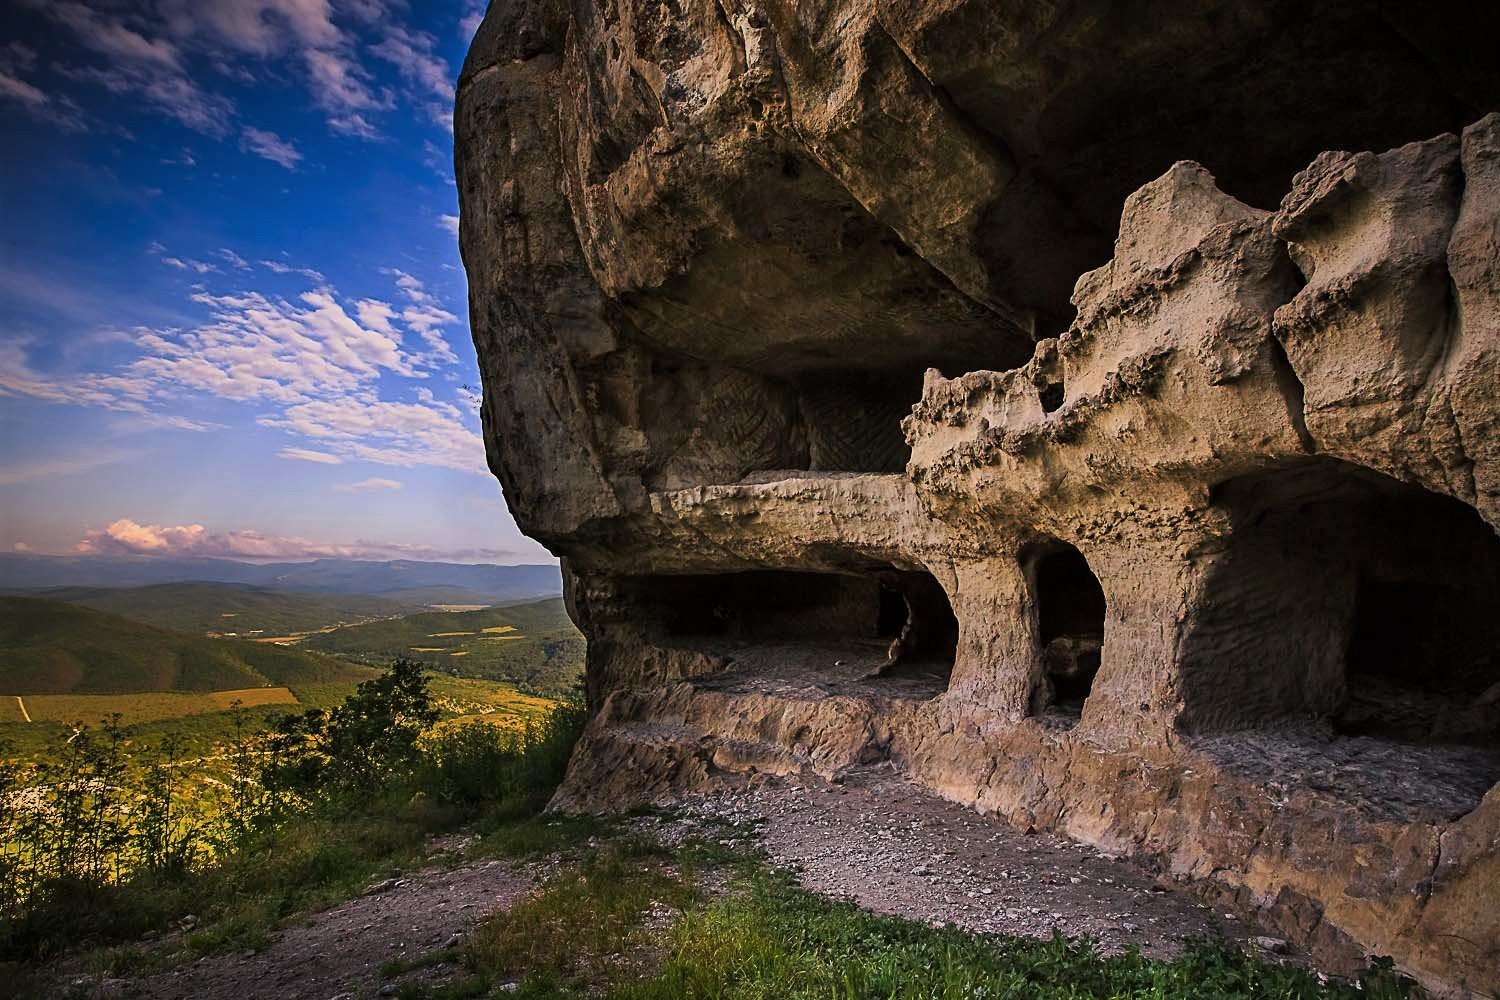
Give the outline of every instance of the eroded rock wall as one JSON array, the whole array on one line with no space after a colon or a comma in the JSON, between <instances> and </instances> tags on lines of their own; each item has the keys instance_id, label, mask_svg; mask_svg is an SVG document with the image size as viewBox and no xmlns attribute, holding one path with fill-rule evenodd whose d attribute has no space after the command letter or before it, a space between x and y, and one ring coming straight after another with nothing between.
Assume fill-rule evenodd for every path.
<instances>
[{"instance_id":1,"label":"eroded rock wall","mask_svg":"<svg viewBox=\"0 0 1500 1000\"><path fill-rule=\"evenodd\" d=\"M588 637L591 721L557 805L601 809L770 774L824 774L880 758L955 801L1157 861L1224 904L1254 909L1336 965L1384 953L1437 990L1500 990L1500 470L1495 383L1500 332L1500 114L1491 12L1446 19L1386 5L1198 4L1190 14L1096 4L810 2L614 3L496 0L460 78L456 125L462 228L490 460L521 526L564 558L571 610Z\"/></svg>"}]
</instances>

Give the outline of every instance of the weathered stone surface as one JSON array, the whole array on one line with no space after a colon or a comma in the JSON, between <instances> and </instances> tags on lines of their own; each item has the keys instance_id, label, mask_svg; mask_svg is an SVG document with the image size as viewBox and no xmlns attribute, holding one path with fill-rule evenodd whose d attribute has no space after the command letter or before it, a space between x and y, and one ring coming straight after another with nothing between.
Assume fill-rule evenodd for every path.
<instances>
[{"instance_id":1,"label":"weathered stone surface","mask_svg":"<svg viewBox=\"0 0 1500 1000\"><path fill-rule=\"evenodd\" d=\"M462 231L490 457L520 525L564 557L571 609L589 638L590 725L556 805L600 809L773 775L823 774L882 759L951 800L1157 862L1223 904L1258 910L1275 931L1339 968L1382 953L1439 991L1500 990L1500 697L1500 398L1500 113L1492 24L1357 3L1200 4L1171 16L1108 4L998 4L982 0L614 3L496 0L479 31L460 83L456 124ZM893 637L911 646L879 677Z\"/></svg>"}]
</instances>

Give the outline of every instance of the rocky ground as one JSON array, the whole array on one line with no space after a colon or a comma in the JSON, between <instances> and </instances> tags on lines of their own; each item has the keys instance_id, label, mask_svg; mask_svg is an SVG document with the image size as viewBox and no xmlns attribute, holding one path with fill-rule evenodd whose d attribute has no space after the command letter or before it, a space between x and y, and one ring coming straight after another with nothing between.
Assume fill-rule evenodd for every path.
<instances>
[{"instance_id":1,"label":"rocky ground","mask_svg":"<svg viewBox=\"0 0 1500 1000\"><path fill-rule=\"evenodd\" d=\"M714 815L757 825L759 843L775 863L797 869L804 888L826 895L851 898L865 909L938 925L951 923L971 931L1049 938L1055 930L1069 937L1089 936L1108 954L1134 945L1150 957L1172 958L1181 953L1183 941L1195 937L1255 938L1259 935L1232 914L1213 911L1186 892L1131 862L1053 834L1028 834L944 800L904 780L883 764L851 771L842 783L790 787L778 782L737 796L694 799L680 811L686 821ZM1283 942L1263 938L1262 945L1280 951Z\"/></svg>"},{"instance_id":2,"label":"rocky ground","mask_svg":"<svg viewBox=\"0 0 1500 1000\"><path fill-rule=\"evenodd\" d=\"M263 951L211 957L138 981L105 981L95 995L148 1000L229 1000L346 1000L395 994L396 982L380 972L387 963L412 960L461 943L464 932L480 918L509 906L532 886L535 875L524 866L493 859L454 867L436 866L374 884L359 897L288 927ZM457 966L441 963L409 972L401 978L436 984L451 978Z\"/></svg>"},{"instance_id":3,"label":"rocky ground","mask_svg":"<svg viewBox=\"0 0 1500 1000\"><path fill-rule=\"evenodd\" d=\"M1256 940L1262 949L1281 951L1284 943L1259 937L1228 913L1218 913L1134 863L1049 834L1027 834L940 799L877 765L851 773L843 783L799 787L777 782L732 795L696 798L669 812L632 821L642 832L669 841L706 833L723 837L726 822L750 835L775 864L794 867L808 890L852 900L872 911L978 931L1038 937L1088 935L1109 953L1134 945L1151 957L1173 958L1188 938L1210 936ZM434 866L373 885L362 896L289 927L264 951L211 957L139 981L105 981L96 995L171 1000L230 996L247 1000L327 1000L394 995L402 982L441 983L459 973L455 958L467 929L484 916L509 906L557 865L552 859L527 863L487 860ZM453 957L393 977L381 974L387 963L416 960L450 948ZM437 857L461 856L466 843L447 842Z\"/></svg>"}]
</instances>

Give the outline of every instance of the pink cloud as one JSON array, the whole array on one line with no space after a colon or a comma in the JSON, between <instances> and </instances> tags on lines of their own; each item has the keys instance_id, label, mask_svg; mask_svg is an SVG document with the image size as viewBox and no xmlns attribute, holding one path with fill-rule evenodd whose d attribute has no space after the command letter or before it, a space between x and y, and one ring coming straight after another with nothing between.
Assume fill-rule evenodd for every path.
<instances>
[{"instance_id":1,"label":"pink cloud","mask_svg":"<svg viewBox=\"0 0 1500 1000\"><path fill-rule=\"evenodd\" d=\"M244 529L215 532L200 524L169 526L141 524L129 518L120 518L101 530L89 530L73 549L77 554L104 556L206 557L248 560L299 560L319 558L384 559L400 558L438 560L491 559L509 555L508 550L492 549L445 550L426 545L362 540L346 543L322 542L299 537L270 535L251 529Z\"/></svg>"}]
</instances>

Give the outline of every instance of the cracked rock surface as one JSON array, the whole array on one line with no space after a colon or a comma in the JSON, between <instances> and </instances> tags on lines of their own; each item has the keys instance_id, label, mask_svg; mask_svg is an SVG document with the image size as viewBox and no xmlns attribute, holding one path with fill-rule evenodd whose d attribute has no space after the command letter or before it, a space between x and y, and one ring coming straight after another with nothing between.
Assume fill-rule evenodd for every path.
<instances>
[{"instance_id":1,"label":"cracked rock surface","mask_svg":"<svg viewBox=\"0 0 1500 1000\"><path fill-rule=\"evenodd\" d=\"M489 457L519 525L563 557L571 611L588 638L591 724L556 804L600 810L778 778L821 781L876 762L952 802L1152 863L1336 966L1379 953L1441 993L1500 990L1500 447L1496 434L1500 291L1500 75L1492 64L1500 7L1447 16L1402 4L1197 3L1191 12L1100 3L1015 5L979 0L678 0L649 4L495 0L460 77L455 123L461 226Z\"/></svg>"}]
</instances>

